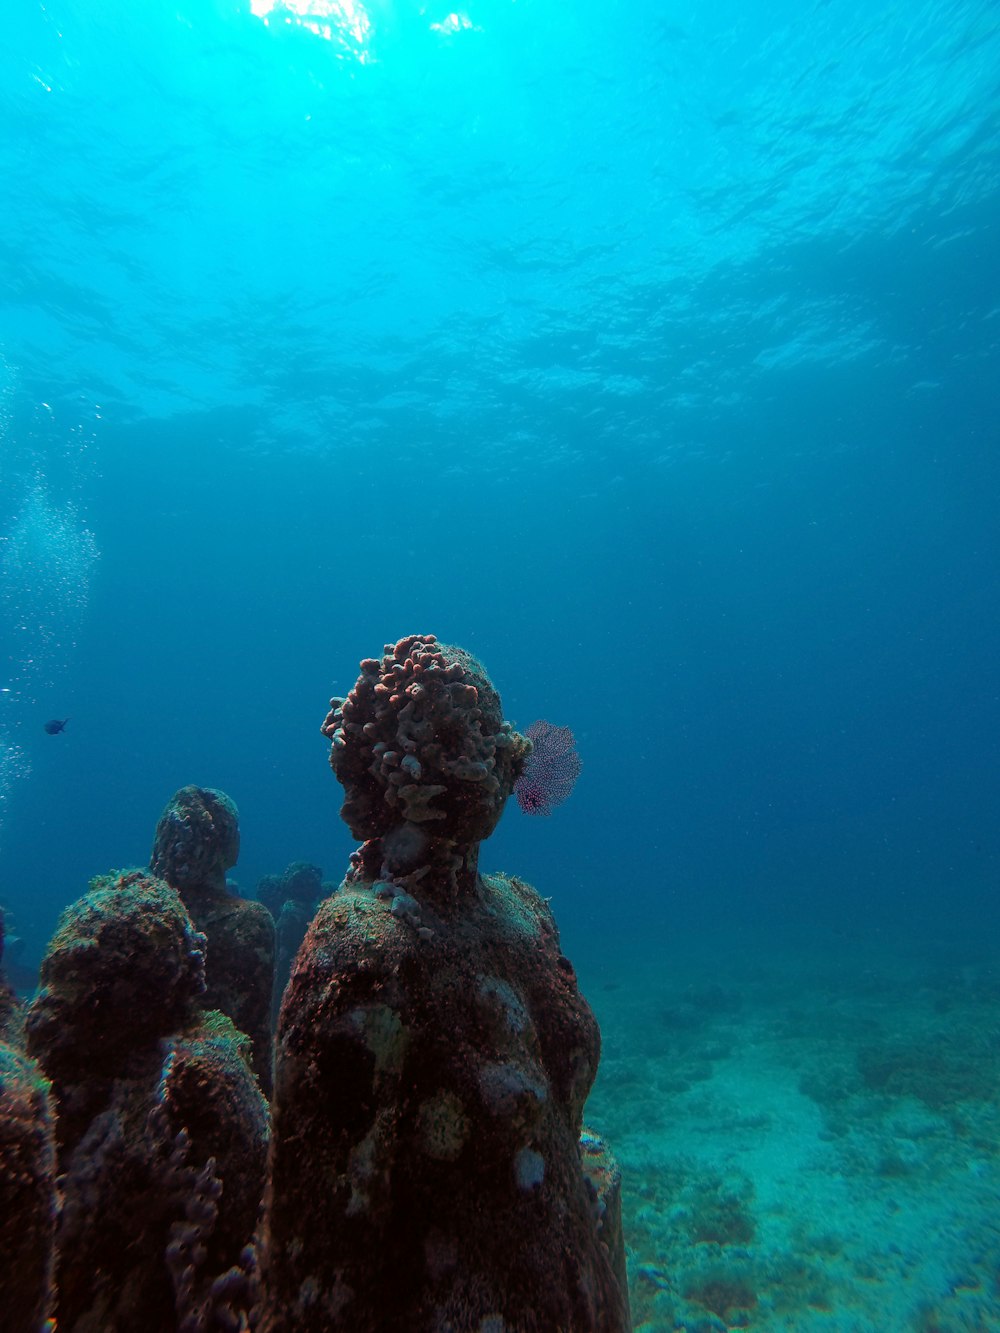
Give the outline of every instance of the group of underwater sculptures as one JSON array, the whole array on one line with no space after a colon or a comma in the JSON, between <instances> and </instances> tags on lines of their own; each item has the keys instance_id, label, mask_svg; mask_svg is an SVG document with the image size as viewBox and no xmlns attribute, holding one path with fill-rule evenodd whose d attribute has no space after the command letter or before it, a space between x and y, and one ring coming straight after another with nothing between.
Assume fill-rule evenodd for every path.
<instances>
[{"instance_id":1,"label":"group of underwater sculptures","mask_svg":"<svg viewBox=\"0 0 1000 1333\"><path fill-rule=\"evenodd\" d=\"M6 989L0 998L0 1333L240 1333L623 1333L628 1323L618 1171L600 1139L582 1126L583 1106L597 1070L600 1037L544 899L519 878L479 873L478 854L515 787L524 808L545 809L545 764L565 786L577 763L560 728L523 737L503 720L499 697L479 662L425 634L406 638L365 662L348 698L334 701L322 727L345 798L341 813L360 845L341 886L329 894L316 867L297 865L267 886L268 905L233 896L224 877L239 853L237 810L221 792L188 786L175 794L158 822L150 868L110 873L64 913L42 964L40 989L25 1007ZM273 1039L270 1024L275 972L275 913L294 958Z\"/></svg>"}]
</instances>

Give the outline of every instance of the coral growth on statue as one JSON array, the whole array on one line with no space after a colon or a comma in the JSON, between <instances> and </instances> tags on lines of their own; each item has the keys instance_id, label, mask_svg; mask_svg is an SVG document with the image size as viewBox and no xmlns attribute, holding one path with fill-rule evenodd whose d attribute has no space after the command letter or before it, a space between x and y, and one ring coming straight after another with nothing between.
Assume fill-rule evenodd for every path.
<instances>
[{"instance_id":1,"label":"coral growth on statue","mask_svg":"<svg viewBox=\"0 0 1000 1333\"><path fill-rule=\"evenodd\" d=\"M238 814L235 804L223 791L188 785L175 793L163 811L156 826L150 869L177 890L197 928L208 940L203 1008L222 1010L251 1041L253 1065L265 1093L270 1093L272 1031L271 1010L275 949L275 926L269 913L260 903L235 896L226 886L226 872L237 863L240 844Z\"/></svg>"},{"instance_id":2,"label":"coral growth on statue","mask_svg":"<svg viewBox=\"0 0 1000 1333\"><path fill-rule=\"evenodd\" d=\"M51 1081L58 1110L56 1140L62 1195L56 1238L57 1324L68 1333L173 1333L177 1329L239 1328L253 1298L252 1236L262 1189L268 1132L267 1106L249 1064L249 1042L222 1013L203 1013L205 936L197 932L176 890L144 870L106 875L64 913L41 967L41 988L26 1012L27 1048Z\"/></svg>"},{"instance_id":3,"label":"coral growth on statue","mask_svg":"<svg viewBox=\"0 0 1000 1333\"><path fill-rule=\"evenodd\" d=\"M441 646L433 635L408 637L386 647L384 658L362 660L360 677L346 700L334 699L320 731L331 740L330 764L346 792L340 813L355 837L379 841L364 848L365 870L378 870L371 857L381 855L388 874L398 877L429 874L429 858L453 857L447 877L455 885L472 881L476 864L464 861L494 829L531 746L503 719L499 697L480 663L463 649Z\"/></svg>"},{"instance_id":4,"label":"coral growth on statue","mask_svg":"<svg viewBox=\"0 0 1000 1333\"><path fill-rule=\"evenodd\" d=\"M0 1294L0 1329L36 1333L48 1318L54 1298L53 1275L57 1199L53 1101L50 1084L35 1061L25 1052L20 1022L21 1015L13 992L0 974ZM4 918L0 911L0 961L4 950Z\"/></svg>"},{"instance_id":5,"label":"coral growth on statue","mask_svg":"<svg viewBox=\"0 0 1000 1333\"><path fill-rule=\"evenodd\" d=\"M301 862L261 885L261 902L235 897L225 880L240 851L237 808L223 792L191 786L174 793L157 825L150 870L112 871L63 913L42 964L40 989L25 1009L0 981L0 1333L136 1333L624 1333L629 1328L618 1172L603 1142L583 1128L583 1108L598 1066L600 1037L545 899L515 875L479 873L479 844L493 831L512 792L529 811L542 814L567 796L580 766L569 730L536 723L525 737L504 720L499 697L481 664L464 650L415 634L366 659L350 696L333 701L323 725L349 826L361 842L340 888L327 896L319 868ZM278 913L282 971L304 931L281 1006L271 1116L264 1096L271 1070L270 1007L275 933L271 911Z\"/></svg>"},{"instance_id":6,"label":"coral growth on statue","mask_svg":"<svg viewBox=\"0 0 1000 1333\"><path fill-rule=\"evenodd\" d=\"M331 742L330 762L344 789L343 817L362 844L340 890L321 905L296 959L279 1020L269 1180L260 1242L261 1333L511 1330L572 1330L576 1333L618 1333L628 1327L620 1232L615 1229L614 1170L585 1172L581 1159L582 1112L599 1059L599 1029L578 987L547 903L520 878L478 874L479 842L492 832L531 752L529 741L503 720L500 699L481 665L465 651L416 634L361 662L361 675L347 699L333 701L322 730Z\"/></svg>"}]
</instances>

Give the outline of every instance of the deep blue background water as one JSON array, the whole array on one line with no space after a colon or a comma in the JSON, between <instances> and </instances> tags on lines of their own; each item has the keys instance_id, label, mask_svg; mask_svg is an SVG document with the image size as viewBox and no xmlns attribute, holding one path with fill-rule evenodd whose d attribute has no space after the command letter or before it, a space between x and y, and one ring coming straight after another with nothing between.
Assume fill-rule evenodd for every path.
<instances>
[{"instance_id":1,"label":"deep blue background water","mask_svg":"<svg viewBox=\"0 0 1000 1333\"><path fill-rule=\"evenodd\" d=\"M145 861L159 809L184 782L224 787L242 810L241 886L298 858L339 879L351 848L318 729L331 693L347 692L361 659L406 632L432 631L484 660L516 725L544 717L576 730L586 766L572 801L547 821L509 810L482 863L521 872L551 896L571 953L654 952L685 931L806 922L833 933L957 930L981 938L998 925L1000 776L1000 407L1000 18L993 3L637 4L473 2L465 12L388 0L319 15L320 32L220 0L133 4L13 0L0 49L0 342L5 364L0 514L3 656L0 893L39 951L59 909L108 866ZM49 738L41 723L68 714L67 732Z\"/></svg>"}]
</instances>

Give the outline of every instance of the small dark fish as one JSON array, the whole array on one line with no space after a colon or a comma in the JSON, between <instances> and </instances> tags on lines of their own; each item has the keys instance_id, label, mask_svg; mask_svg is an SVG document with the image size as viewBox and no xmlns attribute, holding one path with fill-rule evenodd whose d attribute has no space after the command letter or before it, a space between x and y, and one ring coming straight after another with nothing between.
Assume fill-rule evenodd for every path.
<instances>
[{"instance_id":1,"label":"small dark fish","mask_svg":"<svg viewBox=\"0 0 1000 1333\"><path fill-rule=\"evenodd\" d=\"M47 721L44 725L44 730L47 734L52 735L58 734L64 730L70 718L60 720L56 719Z\"/></svg>"}]
</instances>

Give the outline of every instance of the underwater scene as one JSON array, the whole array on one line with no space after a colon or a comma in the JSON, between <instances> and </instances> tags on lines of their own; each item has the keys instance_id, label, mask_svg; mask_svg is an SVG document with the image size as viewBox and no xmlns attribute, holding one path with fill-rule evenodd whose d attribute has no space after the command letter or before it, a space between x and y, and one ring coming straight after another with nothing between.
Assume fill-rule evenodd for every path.
<instances>
[{"instance_id":1,"label":"underwater scene","mask_svg":"<svg viewBox=\"0 0 1000 1333\"><path fill-rule=\"evenodd\" d=\"M634 0L141 0L7 0L0 32L0 1333L1000 1333L1000 8L990 0Z\"/></svg>"}]
</instances>

